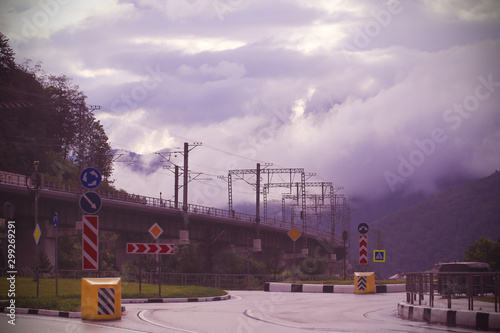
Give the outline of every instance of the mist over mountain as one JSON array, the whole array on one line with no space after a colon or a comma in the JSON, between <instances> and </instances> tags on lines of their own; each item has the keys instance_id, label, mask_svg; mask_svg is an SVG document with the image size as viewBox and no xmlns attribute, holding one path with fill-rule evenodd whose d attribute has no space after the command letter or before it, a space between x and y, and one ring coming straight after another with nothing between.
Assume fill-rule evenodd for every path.
<instances>
[{"instance_id":1,"label":"mist over mountain","mask_svg":"<svg viewBox=\"0 0 500 333\"><path fill-rule=\"evenodd\" d=\"M432 268L435 263L441 262L458 261L462 259L467 248L481 237L487 237L493 240L500 236L500 172L497 171L488 177L470 181L454 186L435 195L418 202L418 196L410 196L400 202L401 206L417 203L406 208L402 207L383 217L378 217L385 209L389 210L389 204L385 207L372 203L359 210L368 217L368 212L372 212L372 223L367 220L370 226L369 237L369 253L378 247L386 251L386 262L379 264L371 264L369 269L380 270L385 277L395 274L400 270L404 272L424 271ZM351 242L352 249L351 254L352 261L356 263L357 239L356 222L351 224L352 233ZM376 231L381 233L377 239Z\"/></svg>"}]
</instances>

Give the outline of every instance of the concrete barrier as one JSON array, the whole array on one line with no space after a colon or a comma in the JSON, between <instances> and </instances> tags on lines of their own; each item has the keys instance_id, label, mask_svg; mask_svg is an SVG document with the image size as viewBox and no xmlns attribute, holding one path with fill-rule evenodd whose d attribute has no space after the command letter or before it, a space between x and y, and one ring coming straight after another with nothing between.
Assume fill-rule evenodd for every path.
<instances>
[{"instance_id":1,"label":"concrete barrier","mask_svg":"<svg viewBox=\"0 0 500 333\"><path fill-rule=\"evenodd\" d=\"M355 291L354 285L341 285L319 284L304 284L286 283L270 282L266 282L264 287L264 291L273 292L293 292L316 293L354 293ZM400 285L376 285L375 292L378 293L401 292L405 292L407 287L403 284Z\"/></svg>"},{"instance_id":2,"label":"concrete barrier","mask_svg":"<svg viewBox=\"0 0 500 333\"><path fill-rule=\"evenodd\" d=\"M430 324L440 324L452 327L460 327L471 328L484 331L500 331L500 313L496 312L487 312L463 310L455 310L440 308L433 308L422 306L417 306L406 303L398 303L398 314L401 318L419 321L424 321Z\"/></svg>"},{"instance_id":3,"label":"concrete barrier","mask_svg":"<svg viewBox=\"0 0 500 333\"><path fill-rule=\"evenodd\" d=\"M354 285L335 285L334 290L335 293L354 293Z\"/></svg>"}]
</instances>

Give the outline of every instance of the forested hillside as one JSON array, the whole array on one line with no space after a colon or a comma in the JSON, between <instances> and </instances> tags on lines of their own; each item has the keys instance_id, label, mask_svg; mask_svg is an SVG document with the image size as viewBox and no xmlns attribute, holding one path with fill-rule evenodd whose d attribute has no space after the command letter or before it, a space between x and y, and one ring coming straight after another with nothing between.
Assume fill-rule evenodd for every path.
<instances>
[{"instance_id":1,"label":"forested hillside","mask_svg":"<svg viewBox=\"0 0 500 333\"><path fill-rule=\"evenodd\" d=\"M377 239L374 231L382 232L381 241L386 252L386 262L370 267L377 270L381 268L383 275L388 276L394 274L399 270L403 272L422 271L431 269L435 263L462 260L465 252L469 246L481 237L485 237L495 240L500 236L500 173L498 171L488 177L468 182L451 188L423 201L416 205L391 214L378 220L370 225L369 240L369 250L375 249Z\"/></svg>"},{"instance_id":2,"label":"forested hillside","mask_svg":"<svg viewBox=\"0 0 500 333\"><path fill-rule=\"evenodd\" d=\"M73 84L70 78L64 75L57 76L44 72L40 64L32 65L28 59L21 64L15 62L14 53L8 43L8 39L0 32L0 170L25 174L33 172L33 161L40 161L39 170L47 176L63 180L78 179L77 174L82 167L89 166L97 167L107 180L112 171L111 159L111 149L104 129L91 112L85 102L86 96L80 91L78 86Z\"/></svg>"}]
</instances>

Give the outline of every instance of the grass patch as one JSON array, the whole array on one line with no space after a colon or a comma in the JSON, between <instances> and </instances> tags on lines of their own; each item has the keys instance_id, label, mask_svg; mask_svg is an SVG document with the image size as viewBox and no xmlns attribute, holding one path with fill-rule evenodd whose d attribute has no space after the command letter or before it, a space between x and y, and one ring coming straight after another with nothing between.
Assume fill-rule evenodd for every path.
<instances>
[{"instance_id":1,"label":"grass patch","mask_svg":"<svg viewBox=\"0 0 500 333\"><path fill-rule=\"evenodd\" d=\"M480 301L492 303L496 302L495 301L495 300L494 296L490 296L492 297L480 297L474 298L475 300Z\"/></svg>"},{"instance_id":2,"label":"grass patch","mask_svg":"<svg viewBox=\"0 0 500 333\"><path fill-rule=\"evenodd\" d=\"M43 297L39 298L33 297L16 297L16 307L19 308L42 309L65 311L72 312L76 311L80 311L81 301L80 297L72 297L66 296L60 297L50 296L48 297Z\"/></svg>"},{"instance_id":3,"label":"grass patch","mask_svg":"<svg viewBox=\"0 0 500 333\"><path fill-rule=\"evenodd\" d=\"M81 280L75 279L58 279L58 297L55 297L55 279L40 279L39 286L39 298L36 297L37 283L31 278L16 277L15 292L16 307L22 308L45 309L64 311L80 311L81 297ZM161 298L182 298L205 297L222 296L228 293L224 291L213 287L193 286L178 286L162 285L161 292ZM139 294L139 284L136 282L122 282L122 299L133 298L159 298L158 289L158 285L148 284L142 283L141 290L141 294ZM7 294L9 290L9 281L5 278L0 279L0 299L5 300L10 298Z\"/></svg>"}]
</instances>

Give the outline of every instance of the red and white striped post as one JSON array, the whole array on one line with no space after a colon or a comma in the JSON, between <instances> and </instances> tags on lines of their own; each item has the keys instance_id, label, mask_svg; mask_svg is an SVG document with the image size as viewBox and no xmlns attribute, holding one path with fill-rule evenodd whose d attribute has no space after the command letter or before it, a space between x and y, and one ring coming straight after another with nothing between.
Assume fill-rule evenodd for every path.
<instances>
[{"instance_id":1,"label":"red and white striped post","mask_svg":"<svg viewBox=\"0 0 500 333\"><path fill-rule=\"evenodd\" d=\"M84 215L82 219L82 270L99 270L99 217L95 215Z\"/></svg>"}]
</instances>

